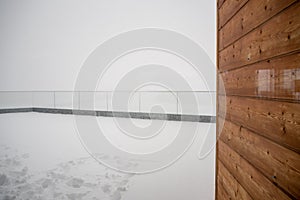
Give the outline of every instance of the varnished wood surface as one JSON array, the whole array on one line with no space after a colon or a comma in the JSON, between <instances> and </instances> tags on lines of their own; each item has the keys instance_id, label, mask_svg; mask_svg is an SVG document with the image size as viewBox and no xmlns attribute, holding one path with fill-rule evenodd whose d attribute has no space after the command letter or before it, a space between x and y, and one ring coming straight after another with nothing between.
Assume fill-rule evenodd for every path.
<instances>
[{"instance_id":1,"label":"varnished wood surface","mask_svg":"<svg viewBox=\"0 0 300 200\"><path fill-rule=\"evenodd\" d=\"M219 183L225 191L228 197L228 199L237 200L249 200L253 198L246 192L246 191L237 181L231 174L224 165L220 162L219 165L218 169L218 173L220 176L218 177L219 181Z\"/></svg>"},{"instance_id":2,"label":"varnished wood surface","mask_svg":"<svg viewBox=\"0 0 300 200\"><path fill-rule=\"evenodd\" d=\"M273 1L267 0L250 0L245 6L241 8L240 12L235 15L220 31L219 44L219 48L222 49L233 43L235 41L240 38L247 33L266 21L286 8L297 0L271 0ZM222 15L221 10L220 11L220 15ZM227 36L230 35L230 37Z\"/></svg>"},{"instance_id":3,"label":"varnished wood surface","mask_svg":"<svg viewBox=\"0 0 300 200\"><path fill-rule=\"evenodd\" d=\"M241 126L239 126L229 121L226 121L221 136L220 134L220 139L225 143L231 148L236 150L240 155L251 163L267 177L271 181L283 189L297 198L300 199L300 172L296 169L300 169L300 155L269 140L256 134Z\"/></svg>"},{"instance_id":4,"label":"varnished wood surface","mask_svg":"<svg viewBox=\"0 0 300 200\"><path fill-rule=\"evenodd\" d=\"M222 71L230 70L250 64L254 63L261 60L269 59L276 56L285 54L290 52L295 51L300 49L300 19L299 15L300 11L300 4L298 1L297 3L285 10L279 15L277 15L253 31L243 37L231 45L219 52L219 69ZM231 35L227 35L227 37L231 37Z\"/></svg>"},{"instance_id":5,"label":"varnished wood surface","mask_svg":"<svg viewBox=\"0 0 300 200\"><path fill-rule=\"evenodd\" d=\"M286 56L277 58L264 61L257 63L238 69L219 74L220 75L224 83L226 90L226 95L233 95L246 96L257 97L276 98L285 100L300 101L300 85L298 84L300 79L300 52Z\"/></svg>"},{"instance_id":6,"label":"varnished wood surface","mask_svg":"<svg viewBox=\"0 0 300 200\"><path fill-rule=\"evenodd\" d=\"M300 199L300 14L300 0L288 0L284 1L274 0L224 0L219 0L218 7L218 83L217 108L218 112L217 121L218 133L216 182L216 199ZM221 90L224 82L225 91Z\"/></svg>"},{"instance_id":7,"label":"varnished wood surface","mask_svg":"<svg viewBox=\"0 0 300 200\"><path fill-rule=\"evenodd\" d=\"M264 176L252 165L233 150L226 144L219 139L218 144L220 149L219 154L219 159L230 172L234 178L236 178L246 191L254 198L252 199L278 200L291 199L287 195L276 186L268 179Z\"/></svg>"},{"instance_id":8,"label":"varnished wood surface","mask_svg":"<svg viewBox=\"0 0 300 200\"><path fill-rule=\"evenodd\" d=\"M247 128L259 134L291 149L299 153L300 151L300 104L296 103L282 102L273 101L269 100L263 100L244 97L229 96L225 97L219 97L220 99L225 98L227 103L226 110L226 119L227 119ZM219 113L219 116L224 116L224 113Z\"/></svg>"},{"instance_id":9,"label":"varnished wood surface","mask_svg":"<svg viewBox=\"0 0 300 200\"><path fill-rule=\"evenodd\" d=\"M221 2L219 3L222 4L222 5L219 10L219 15L221 16L219 20L218 27L221 28L223 27L225 23L229 21L231 17L235 15L235 13L249 0L233 0L235 1L229 0L225 0L227 1Z\"/></svg>"}]
</instances>

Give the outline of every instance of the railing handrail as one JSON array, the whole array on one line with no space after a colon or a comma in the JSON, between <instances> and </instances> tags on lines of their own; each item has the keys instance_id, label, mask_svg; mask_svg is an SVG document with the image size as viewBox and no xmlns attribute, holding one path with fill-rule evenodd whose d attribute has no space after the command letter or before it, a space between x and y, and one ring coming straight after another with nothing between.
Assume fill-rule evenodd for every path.
<instances>
[{"instance_id":1,"label":"railing handrail","mask_svg":"<svg viewBox=\"0 0 300 200\"><path fill-rule=\"evenodd\" d=\"M188 97L190 95L201 96L202 95L206 95L210 96L211 102L214 102L213 98L215 98L216 93L215 91L197 90L191 91L179 90L175 91L169 90L119 90L111 91L113 90L93 91L81 90L75 91L67 90L63 91L63 90L58 91L52 90L36 90L28 91L22 90L24 91L0 91L0 93L3 97L7 96L9 98L3 98L4 105L13 105L18 104L23 105L23 102L30 102L33 108L36 105L42 105L44 104L48 106L50 105L54 108L61 107L61 102L67 101L68 102L65 107L71 106L80 109L84 109L86 100L92 97L96 98L98 94L104 95L103 98L105 105L104 110L108 111L112 109L109 103L110 103L109 99L115 94L122 93L129 93L129 95L137 95L138 99L134 101L132 108L136 111L141 112L145 110L144 106L149 107L149 101L151 105L151 100L146 99L153 94L153 96L159 95L163 95L172 96L173 100L168 101L169 111L177 114L182 113L181 104L181 97L185 98L184 96ZM26 99L18 98L17 94L23 95ZM39 96L45 96L46 94L47 100L43 99L39 99ZM19 103L12 101L10 101L15 99ZM0 108L2 103L0 98ZM148 97L141 98L145 95ZM61 95L69 95L66 97ZM71 95L71 103L69 102ZM157 104L156 99L154 104ZM84 93L90 93L87 95ZM138 110L136 110L137 106Z\"/></svg>"}]
</instances>

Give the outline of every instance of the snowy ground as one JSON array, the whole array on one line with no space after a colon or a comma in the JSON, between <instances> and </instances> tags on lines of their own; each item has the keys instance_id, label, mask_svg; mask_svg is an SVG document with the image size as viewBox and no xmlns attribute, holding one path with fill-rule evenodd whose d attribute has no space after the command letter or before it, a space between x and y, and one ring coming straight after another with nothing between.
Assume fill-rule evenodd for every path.
<instances>
[{"instance_id":1,"label":"snowy ground","mask_svg":"<svg viewBox=\"0 0 300 200\"><path fill-rule=\"evenodd\" d=\"M5 199L82 199L118 200L122 199L129 200L154 200L210 199L214 199L214 151L207 157L203 160L198 160L196 155L201 141L201 137L179 161L167 168L154 173L140 175L117 172L100 164L91 157L82 146L76 134L73 116L35 113L17 113L13 114L0 114L0 200ZM125 164L115 156L103 155L104 159L113 160L121 165ZM106 126L111 127L110 131L115 131L112 119L106 118L104 119ZM170 125L166 127L167 132L172 132L179 122L170 122ZM203 129L207 129L208 124L201 124ZM135 120L135 123L146 123L141 120Z\"/></svg>"}]
</instances>

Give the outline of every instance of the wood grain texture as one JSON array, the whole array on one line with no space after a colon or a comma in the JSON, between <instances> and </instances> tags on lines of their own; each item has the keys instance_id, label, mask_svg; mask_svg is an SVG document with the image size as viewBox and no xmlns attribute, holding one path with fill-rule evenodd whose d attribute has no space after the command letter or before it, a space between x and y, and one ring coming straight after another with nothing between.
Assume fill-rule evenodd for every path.
<instances>
[{"instance_id":1,"label":"wood grain texture","mask_svg":"<svg viewBox=\"0 0 300 200\"><path fill-rule=\"evenodd\" d=\"M222 5L219 10L219 15L222 16L219 20L218 26L219 28L223 27L226 22L233 16L234 16L237 11L244 5L249 1L247 0L228 0L224 2L220 1L221 2L218 4L222 4Z\"/></svg>"},{"instance_id":2,"label":"wood grain texture","mask_svg":"<svg viewBox=\"0 0 300 200\"><path fill-rule=\"evenodd\" d=\"M226 0L218 0L217 3L217 7L220 8L221 8L221 7Z\"/></svg>"},{"instance_id":3,"label":"wood grain texture","mask_svg":"<svg viewBox=\"0 0 300 200\"><path fill-rule=\"evenodd\" d=\"M300 19L299 15L300 11L300 4L298 1L297 3L285 10L279 15L275 16L264 24L240 39L220 52L219 53L219 70L224 71L229 70L256 62L260 60L268 59L276 56L285 54L290 52L295 51L300 49Z\"/></svg>"},{"instance_id":4,"label":"wood grain texture","mask_svg":"<svg viewBox=\"0 0 300 200\"><path fill-rule=\"evenodd\" d=\"M219 159L224 165L231 173L235 179L239 180L239 182L245 189L253 199L276 200L274 199L282 200L287 199L291 199L277 187L273 183L260 173L250 164L237 153L234 151L227 145L223 142L219 140L218 144L222 150L219 151Z\"/></svg>"},{"instance_id":5,"label":"wood grain texture","mask_svg":"<svg viewBox=\"0 0 300 200\"><path fill-rule=\"evenodd\" d=\"M217 179L217 187L216 187L218 192L216 194L216 199L219 200L228 200L232 199L230 197L225 190L223 185L222 182L221 183L219 176Z\"/></svg>"},{"instance_id":6,"label":"wood grain texture","mask_svg":"<svg viewBox=\"0 0 300 200\"><path fill-rule=\"evenodd\" d=\"M297 0L271 0L273 1L267 0L250 0L246 5L242 7L239 11L219 32L220 36L219 41L219 49L222 49L227 46L231 44L238 39L250 31L266 21L296 1ZM230 35L230 37L227 36Z\"/></svg>"},{"instance_id":7,"label":"wood grain texture","mask_svg":"<svg viewBox=\"0 0 300 200\"><path fill-rule=\"evenodd\" d=\"M226 90L226 95L237 95L242 96L261 97L282 99L285 100L300 101L300 87L298 83L300 79L300 52L289 55L269 60L264 61L250 65L245 67L222 73L220 73L219 79L223 80Z\"/></svg>"},{"instance_id":8,"label":"wood grain texture","mask_svg":"<svg viewBox=\"0 0 300 200\"><path fill-rule=\"evenodd\" d=\"M217 115L217 131L219 139L217 144L216 197L220 199L237 199L237 191L245 191L238 199L247 199L247 194L254 199L300 199L300 14L300 0L262 0L232 1L226 0L218 11L218 30Z\"/></svg>"},{"instance_id":9,"label":"wood grain texture","mask_svg":"<svg viewBox=\"0 0 300 200\"><path fill-rule=\"evenodd\" d=\"M223 187L229 197L229 199L236 200L249 200L253 198L246 192L246 191L237 181L226 168L220 161L218 169L218 174L221 176L218 176L219 180L219 184Z\"/></svg>"},{"instance_id":10,"label":"wood grain texture","mask_svg":"<svg viewBox=\"0 0 300 200\"><path fill-rule=\"evenodd\" d=\"M226 107L226 119L227 119L251 130L295 151L299 153L300 151L300 104L297 103L281 102L242 97L232 96L227 96L226 99L227 106ZM224 115L221 112L220 115Z\"/></svg>"},{"instance_id":11,"label":"wood grain texture","mask_svg":"<svg viewBox=\"0 0 300 200\"><path fill-rule=\"evenodd\" d=\"M239 126L231 122L226 121L221 136L220 134L220 139L225 143L231 148L236 150L241 156L247 160L254 166L258 169L271 181L292 195L297 199L300 199L300 171L297 169L300 169L300 155L273 142L250 131L241 126Z\"/></svg>"}]
</instances>

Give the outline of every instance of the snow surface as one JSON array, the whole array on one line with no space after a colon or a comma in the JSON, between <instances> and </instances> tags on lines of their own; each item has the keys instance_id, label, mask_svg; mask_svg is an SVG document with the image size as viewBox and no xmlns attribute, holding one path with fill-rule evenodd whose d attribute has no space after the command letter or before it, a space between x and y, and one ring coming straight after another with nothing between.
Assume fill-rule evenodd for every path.
<instances>
[{"instance_id":1,"label":"snow surface","mask_svg":"<svg viewBox=\"0 0 300 200\"><path fill-rule=\"evenodd\" d=\"M196 155L205 138L200 134L204 131L199 131L199 138L191 147L185 155L171 166L153 173L139 175L131 173L122 173L109 168L96 161L83 147L77 134L74 117L70 115L33 113L0 114L0 199L98 199L103 200L107 199L116 200L155 200L214 199L215 150L211 152L205 159L199 160ZM104 128L108 134L116 135L117 130L113 118L98 117L101 124L105 123ZM165 142L173 137L172 134L180 122L168 122L165 127L164 136L161 141ZM111 160L122 165L129 165L123 162L118 157L110 155L102 155L102 159ZM145 125L150 121L135 119L134 124ZM130 144L121 148L141 149L141 146ZM198 123L202 130L207 130L210 124ZM152 147L156 148L162 145L158 140ZM147 153L152 146L143 145ZM208 134L213 142L214 133ZM187 124L194 122L182 122ZM121 119L126 121L131 119Z\"/></svg>"}]
</instances>

